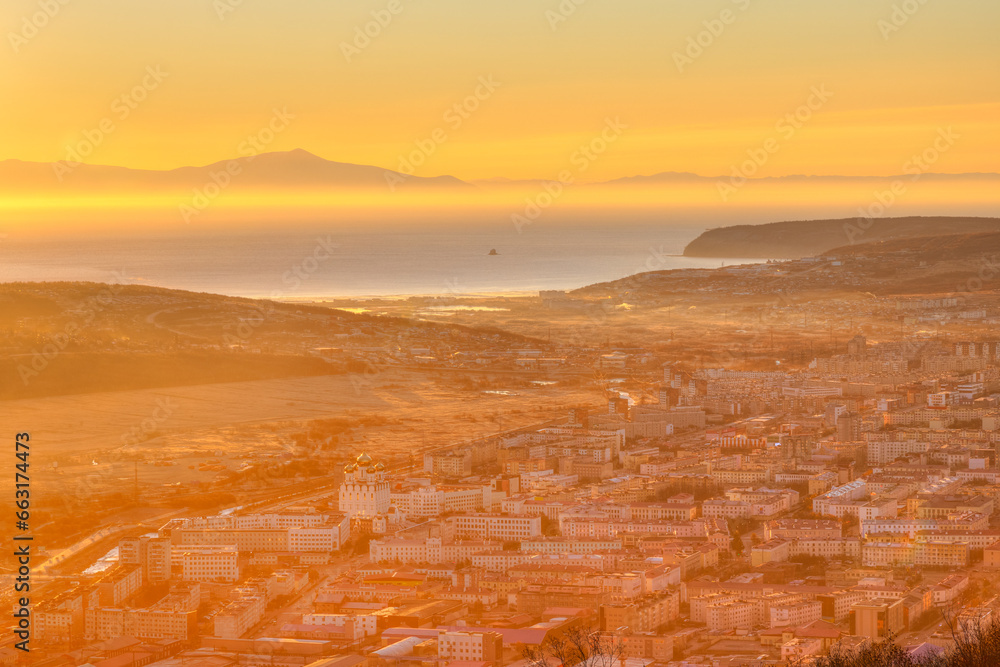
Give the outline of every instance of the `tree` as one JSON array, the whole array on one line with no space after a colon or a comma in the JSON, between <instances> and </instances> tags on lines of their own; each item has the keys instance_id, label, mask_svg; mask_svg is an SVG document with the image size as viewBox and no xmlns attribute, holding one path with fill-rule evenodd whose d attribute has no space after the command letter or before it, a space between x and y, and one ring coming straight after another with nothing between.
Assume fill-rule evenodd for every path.
<instances>
[{"instance_id":1,"label":"tree","mask_svg":"<svg viewBox=\"0 0 1000 667\"><path fill-rule=\"evenodd\" d=\"M620 637L612 633L602 633L582 625L574 625L560 633L549 637L540 646L525 646L521 654L529 667L550 667L554 661L564 667L617 667L625 657L624 643Z\"/></svg>"},{"instance_id":2,"label":"tree","mask_svg":"<svg viewBox=\"0 0 1000 667\"><path fill-rule=\"evenodd\" d=\"M1000 661L1000 623L992 622L981 617L958 617L945 610L942 614L949 628L954 644L952 648L938 655L926 655L916 659L898 644L892 635L875 641L867 640L854 650L832 649L829 655L818 659L814 664L818 667L988 667Z\"/></svg>"},{"instance_id":3,"label":"tree","mask_svg":"<svg viewBox=\"0 0 1000 667\"><path fill-rule=\"evenodd\" d=\"M910 655L891 636L875 642L869 641L865 642L857 650L844 650L834 646L828 656L819 658L815 663L817 667L916 667L916 663Z\"/></svg>"},{"instance_id":4,"label":"tree","mask_svg":"<svg viewBox=\"0 0 1000 667\"><path fill-rule=\"evenodd\" d=\"M737 532L733 534L730 547L731 551L738 556L742 555L744 551L744 545L741 534Z\"/></svg>"}]
</instances>

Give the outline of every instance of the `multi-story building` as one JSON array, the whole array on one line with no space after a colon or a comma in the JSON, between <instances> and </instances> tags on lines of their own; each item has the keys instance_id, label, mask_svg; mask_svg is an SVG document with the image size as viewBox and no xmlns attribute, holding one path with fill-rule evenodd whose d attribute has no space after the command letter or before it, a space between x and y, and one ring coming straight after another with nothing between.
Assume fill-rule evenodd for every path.
<instances>
[{"instance_id":1,"label":"multi-story building","mask_svg":"<svg viewBox=\"0 0 1000 667\"><path fill-rule=\"evenodd\" d=\"M915 551L914 564L918 566L942 566L960 568L967 567L970 559L970 546L968 542L956 542L932 539L924 541L917 541Z\"/></svg>"},{"instance_id":2,"label":"multi-story building","mask_svg":"<svg viewBox=\"0 0 1000 667\"><path fill-rule=\"evenodd\" d=\"M904 603L900 600L875 599L864 602L859 602L852 605L849 616L850 634L876 639L898 634L905 630Z\"/></svg>"},{"instance_id":3,"label":"multi-story building","mask_svg":"<svg viewBox=\"0 0 1000 667\"><path fill-rule=\"evenodd\" d=\"M679 615L680 594L676 591L667 591L652 595L645 595L634 600L603 604L599 610L598 619L599 629L610 632L621 627L628 627L631 632L644 633L656 633L663 626L677 619Z\"/></svg>"},{"instance_id":4,"label":"multi-story building","mask_svg":"<svg viewBox=\"0 0 1000 667\"><path fill-rule=\"evenodd\" d=\"M171 578L171 541L169 537L160 537L143 536L126 538L119 541L119 563L137 565L141 568L143 581L153 584L163 583Z\"/></svg>"},{"instance_id":5,"label":"multi-story building","mask_svg":"<svg viewBox=\"0 0 1000 667\"><path fill-rule=\"evenodd\" d=\"M459 661L486 662L499 667L503 657L503 638L498 632L488 631L483 632L475 631L444 631L437 635L439 659L451 662Z\"/></svg>"},{"instance_id":6,"label":"multi-story building","mask_svg":"<svg viewBox=\"0 0 1000 667\"><path fill-rule=\"evenodd\" d=\"M932 446L929 442L920 442L908 440L888 440L886 441L868 441L867 446L867 463L874 465L878 465L891 462L900 457L915 453L927 453Z\"/></svg>"},{"instance_id":7,"label":"multi-story building","mask_svg":"<svg viewBox=\"0 0 1000 667\"><path fill-rule=\"evenodd\" d=\"M483 513L476 513L450 517L446 520L452 525L456 536L505 541L513 541L537 537L541 536L541 517L537 516L493 514Z\"/></svg>"},{"instance_id":8,"label":"multi-story building","mask_svg":"<svg viewBox=\"0 0 1000 667\"><path fill-rule=\"evenodd\" d=\"M921 498L917 504L916 511L917 518L926 518L945 519L950 515L958 513L971 512L988 516L992 515L994 506L993 499L985 496L958 497L946 496L931 496L927 498Z\"/></svg>"},{"instance_id":9,"label":"multi-story building","mask_svg":"<svg viewBox=\"0 0 1000 667\"><path fill-rule=\"evenodd\" d=\"M862 564L867 567L890 567L904 565L912 565L915 560L915 546L907 542L867 542L862 547Z\"/></svg>"},{"instance_id":10,"label":"multi-story building","mask_svg":"<svg viewBox=\"0 0 1000 667\"><path fill-rule=\"evenodd\" d=\"M757 567L770 562L782 562L788 560L791 554L792 544L791 540L780 538L772 538L772 539L757 545L752 548L751 555L751 566Z\"/></svg>"},{"instance_id":11,"label":"multi-story building","mask_svg":"<svg viewBox=\"0 0 1000 667\"><path fill-rule=\"evenodd\" d=\"M354 463L347 464L344 469L345 477L339 491L339 510L352 519L359 516L368 518L386 514L391 504L391 495L385 471L385 466L380 462L375 464L369 455L362 453Z\"/></svg>"},{"instance_id":12,"label":"multi-story building","mask_svg":"<svg viewBox=\"0 0 1000 667\"><path fill-rule=\"evenodd\" d=\"M720 602L707 605L706 610L706 625L710 631L728 631L736 629L751 629L756 625L757 607L755 602L738 600L731 602Z\"/></svg>"},{"instance_id":13,"label":"multi-story building","mask_svg":"<svg viewBox=\"0 0 1000 667\"><path fill-rule=\"evenodd\" d=\"M432 474L452 478L461 478L471 476L473 471L473 451L466 449L435 452L426 454L424 460L424 470Z\"/></svg>"},{"instance_id":14,"label":"multi-story building","mask_svg":"<svg viewBox=\"0 0 1000 667\"><path fill-rule=\"evenodd\" d=\"M854 516L861 520L883 517L894 517L898 515L898 502L893 498L881 500L871 498L864 479L858 479L837 487L813 499L813 509L815 513L837 517Z\"/></svg>"},{"instance_id":15,"label":"multi-story building","mask_svg":"<svg viewBox=\"0 0 1000 667\"><path fill-rule=\"evenodd\" d=\"M802 601L790 604L776 605L770 607L769 627L799 627L822 618L822 606L821 602L814 600L812 601Z\"/></svg>"},{"instance_id":16,"label":"multi-story building","mask_svg":"<svg viewBox=\"0 0 1000 667\"><path fill-rule=\"evenodd\" d=\"M374 563L390 561L398 561L402 563L452 563L469 559L482 552L500 548L500 543L477 540L464 540L453 542L445 542L439 537L411 539L392 537L381 538L369 541L369 560Z\"/></svg>"},{"instance_id":17,"label":"multi-story building","mask_svg":"<svg viewBox=\"0 0 1000 667\"><path fill-rule=\"evenodd\" d=\"M171 521L161 531L169 537L173 546L180 547L211 545L225 546L235 544L240 552L262 552L285 551L308 552L329 552L340 548L350 535L350 518L344 514L279 514L257 515L248 515L203 517L195 519L180 519Z\"/></svg>"},{"instance_id":18,"label":"multi-story building","mask_svg":"<svg viewBox=\"0 0 1000 667\"><path fill-rule=\"evenodd\" d=\"M85 636L87 640L100 641L122 637L134 637L145 640L174 639L186 641L195 635L197 619L197 611L192 611L150 608L142 609L95 607L86 610L86 623Z\"/></svg>"},{"instance_id":19,"label":"multi-story building","mask_svg":"<svg viewBox=\"0 0 1000 667\"><path fill-rule=\"evenodd\" d=\"M822 619L839 624L848 617L854 604L866 601L869 597L864 591L856 590L843 590L830 593L820 594L816 598L822 605L821 611Z\"/></svg>"},{"instance_id":20,"label":"multi-story building","mask_svg":"<svg viewBox=\"0 0 1000 667\"><path fill-rule=\"evenodd\" d=\"M752 517L752 508L751 503L717 498L715 499L709 499L702 502L702 516L727 519Z\"/></svg>"},{"instance_id":21,"label":"multi-story building","mask_svg":"<svg viewBox=\"0 0 1000 667\"><path fill-rule=\"evenodd\" d=\"M842 537L842 525L840 521L825 519L782 519L768 522L764 527L765 538L780 537L791 539L833 539Z\"/></svg>"},{"instance_id":22,"label":"multi-story building","mask_svg":"<svg viewBox=\"0 0 1000 667\"><path fill-rule=\"evenodd\" d=\"M719 484L728 485L749 485L768 483L771 478L771 470L768 468L744 468L742 469L718 469L712 470L711 475Z\"/></svg>"},{"instance_id":23,"label":"multi-story building","mask_svg":"<svg viewBox=\"0 0 1000 667\"><path fill-rule=\"evenodd\" d=\"M143 583L141 566L131 564L119 564L101 575L99 579L95 582L94 587L98 592L101 605L110 606L119 606L130 598L142 588Z\"/></svg>"},{"instance_id":24,"label":"multi-story building","mask_svg":"<svg viewBox=\"0 0 1000 667\"><path fill-rule=\"evenodd\" d=\"M261 591L252 589L237 591L237 599L232 601L216 612L213 618L213 630L216 637L232 639L240 638L263 618L266 609L267 601L266 595Z\"/></svg>"},{"instance_id":25,"label":"multi-story building","mask_svg":"<svg viewBox=\"0 0 1000 667\"><path fill-rule=\"evenodd\" d=\"M861 556L861 539L848 537L847 538L817 539L797 539L792 541L791 550L791 556L805 555L819 557L828 559L857 558Z\"/></svg>"},{"instance_id":26,"label":"multi-story building","mask_svg":"<svg viewBox=\"0 0 1000 667\"><path fill-rule=\"evenodd\" d=\"M208 547L204 548L193 547L185 548L182 553L182 577L185 581L214 582L218 583L227 582L231 583L240 580L239 554L234 544L220 549Z\"/></svg>"},{"instance_id":27,"label":"multi-story building","mask_svg":"<svg viewBox=\"0 0 1000 667\"><path fill-rule=\"evenodd\" d=\"M491 485L453 486L418 485L413 487L390 491L391 503L403 514L410 517L432 517L448 512L465 512L488 511L493 510L493 494Z\"/></svg>"},{"instance_id":28,"label":"multi-story building","mask_svg":"<svg viewBox=\"0 0 1000 667\"><path fill-rule=\"evenodd\" d=\"M315 613L303 615L302 620L303 625L320 626L330 626L346 629L348 638L354 641L359 640L365 637L375 636L378 632L377 622L378 616L371 614L348 614Z\"/></svg>"}]
</instances>

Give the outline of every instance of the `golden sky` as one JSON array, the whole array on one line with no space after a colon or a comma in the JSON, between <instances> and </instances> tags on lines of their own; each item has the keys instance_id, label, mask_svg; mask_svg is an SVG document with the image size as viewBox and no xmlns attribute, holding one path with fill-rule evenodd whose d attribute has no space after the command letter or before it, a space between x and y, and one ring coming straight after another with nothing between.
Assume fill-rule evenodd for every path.
<instances>
[{"instance_id":1,"label":"golden sky","mask_svg":"<svg viewBox=\"0 0 1000 667\"><path fill-rule=\"evenodd\" d=\"M932 166L938 172L1000 171L1000 47L996 37L1000 8L996 0L649 0L349 0L4 0L0 8L6 43L0 49L0 157L49 162L67 157L67 147L111 124L85 162L160 169L208 163L235 156L247 136L264 129L278 108L296 117L265 148L271 150L306 149L326 159L395 168L417 143L440 139L415 173L464 178L550 178L571 166L573 152L599 136L609 118L628 127L581 175L583 181L668 171L724 175L772 138L776 149L757 175L814 174L883 175L899 173L911 156L932 145L939 128L953 127L960 140ZM452 108L478 92L481 99L470 98L475 109L460 115ZM378 34L365 43L354 39L367 26ZM805 120L790 126L785 117L798 111ZM815 89L831 93L824 102L815 97Z\"/></svg>"}]
</instances>

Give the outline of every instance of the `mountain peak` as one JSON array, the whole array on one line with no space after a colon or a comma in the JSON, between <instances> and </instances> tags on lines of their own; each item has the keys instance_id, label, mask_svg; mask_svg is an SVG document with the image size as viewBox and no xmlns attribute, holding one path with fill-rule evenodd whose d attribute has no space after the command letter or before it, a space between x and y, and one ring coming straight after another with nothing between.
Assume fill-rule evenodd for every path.
<instances>
[{"instance_id":1,"label":"mountain peak","mask_svg":"<svg viewBox=\"0 0 1000 667\"><path fill-rule=\"evenodd\" d=\"M325 159L305 149L301 148L296 148L285 152L291 157L306 159L325 160Z\"/></svg>"},{"instance_id":2,"label":"mountain peak","mask_svg":"<svg viewBox=\"0 0 1000 667\"><path fill-rule=\"evenodd\" d=\"M253 157L257 159L296 162L297 163L324 163L329 161L321 157L302 148L296 148L285 151L270 151L258 153Z\"/></svg>"}]
</instances>

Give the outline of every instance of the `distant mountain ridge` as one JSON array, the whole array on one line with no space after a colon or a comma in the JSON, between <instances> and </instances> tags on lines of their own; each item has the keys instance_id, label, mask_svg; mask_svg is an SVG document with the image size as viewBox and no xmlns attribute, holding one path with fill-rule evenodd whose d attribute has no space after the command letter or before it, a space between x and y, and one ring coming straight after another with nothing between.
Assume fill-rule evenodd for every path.
<instances>
[{"instance_id":1,"label":"distant mountain ridge","mask_svg":"<svg viewBox=\"0 0 1000 667\"><path fill-rule=\"evenodd\" d=\"M614 179L597 184L604 185L636 185L643 184L729 181L729 176L706 176L695 173L667 171L648 175L638 175ZM751 177L746 180L757 182L825 182L829 183L887 181L898 179L912 180L913 175L862 176L789 174L791 175ZM984 172L974 172L950 174L929 172L921 175L921 180L1000 180L1000 173Z\"/></svg>"},{"instance_id":2,"label":"distant mountain ridge","mask_svg":"<svg viewBox=\"0 0 1000 667\"><path fill-rule=\"evenodd\" d=\"M838 219L787 221L756 225L738 225L707 230L686 246L683 255L691 257L725 257L792 259L822 254L834 249L861 243L946 235L1000 232L1000 218L972 217L912 217L871 219L851 218Z\"/></svg>"},{"instance_id":3,"label":"distant mountain ridge","mask_svg":"<svg viewBox=\"0 0 1000 667\"><path fill-rule=\"evenodd\" d=\"M464 181L451 175L430 176L408 175L381 167L328 160L302 149L264 152L253 156L240 156L201 166L186 166L167 170L139 169L117 166L65 162L35 162L12 159L0 161L0 192L22 193L47 193L57 188L61 190L115 191L124 188L144 188L152 191L197 188L211 182L213 173L224 173L233 162L239 165L239 174L232 180L236 187L305 188L385 188L393 182L398 186L472 188L541 187L552 179L512 179L500 177ZM671 171L645 175L635 175L586 184L592 186L650 186L680 183L713 183L727 178L723 176L704 176L696 173ZM900 177L818 175L790 175L749 179L756 182L831 182L886 180ZM1000 180L1000 173L945 174L928 173L921 176L922 180Z\"/></svg>"},{"instance_id":4,"label":"distant mountain ridge","mask_svg":"<svg viewBox=\"0 0 1000 667\"><path fill-rule=\"evenodd\" d=\"M197 188L213 181L213 175L228 174L233 184L240 187L305 188L388 188L391 179L395 184L442 187L472 187L453 176L410 176L379 167L330 161L301 149L289 151L261 153L257 155L237 157L203 166L189 166L168 170L133 169L125 167L85 164L28 162L17 160L0 161L0 190L18 193L48 191L58 188L116 190L126 188L139 188L151 190L167 190Z\"/></svg>"}]
</instances>

